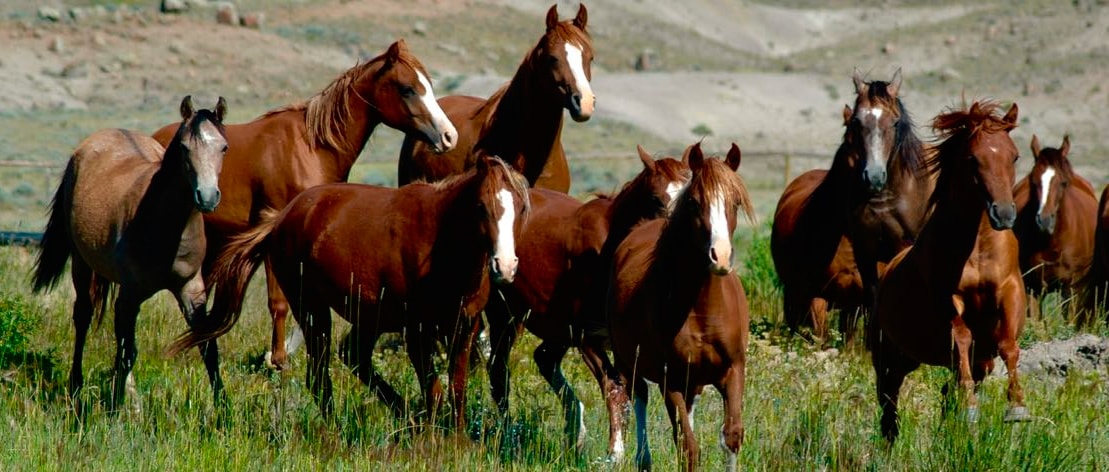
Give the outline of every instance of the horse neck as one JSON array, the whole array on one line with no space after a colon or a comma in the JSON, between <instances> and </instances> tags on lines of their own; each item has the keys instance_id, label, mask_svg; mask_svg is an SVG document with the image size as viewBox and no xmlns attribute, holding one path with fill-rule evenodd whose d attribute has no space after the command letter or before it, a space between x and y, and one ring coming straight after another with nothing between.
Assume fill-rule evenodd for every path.
<instances>
[{"instance_id":1,"label":"horse neck","mask_svg":"<svg viewBox=\"0 0 1109 472\"><path fill-rule=\"evenodd\" d=\"M150 241L177 241L183 237L187 239L202 230L198 224L202 217L194 202L190 183L181 173L182 166L180 161L182 157L176 144L171 143L159 167L154 173L145 193L140 201L131 227L143 233L143 239Z\"/></svg>"},{"instance_id":2,"label":"horse neck","mask_svg":"<svg viewBox=\"0 0 1109 472\"><path fill-rule=\"evenodd\" d=\"M384 121L379 110L368 99L374 97L373 88L377 86L370 78L377 77L376 71L382 64L369 65L361 74L359 78L344 89L340 98L349 111L348 121L343 123L341 140L343 145L341 149L315 143L318 155L325 159L320 162L325 166L329 166L336 177L341 181L347 181L351 169L362 152L377 126Z\"/></svg>"},{"instance_id":3,"label":"horse neck","mask_svg":"<svg viewBox=\"0 0 1109 472\"><path fill-rule=\"evenodd\" d=\"M983 227L986 205L981 193L969 175L957 175L950 181L945 183L943 188L937 187L938 195L931 215L914 247L921 247L925 254L934 255L943 255L943 257L926 257L925 260L929 267L928 279L953 286L961 279L964 268L977 243L979 234ZM947 171L972 172L969 169L962 170L952 169ZM987 224L984 230L991 231Z\"/></svg>"},{"instance_id":4,"label":"horse neck","mask_svg":"<svg viewBox=\"0 0 1109 472\"><path fill-rule=\"evenodd\" d=\"M556 100L537 90L532 77L533 71L526 60L520 67L513 78L495 104L489 120L490 124L475 148L484 150L486 154L499 156L524 175L532 186L539 179L551 156L552 150L560 140L563 118L563 108Z\"/></svg>"},{"instance_id":5,"label":"horse neck","mask_svg":"<svg viewBox=\"0 0 1109 472\"><path fill-rule=\"evenodd\" d=\"M695 216L678 207L671 216L662 226L653 254L653 258L648 275L662 284L667 301L677 307L688 307L699 293L709 277L713 276L708 270L709 261L705 249L709 243L708 233L694 225L692 220Z\"/></svg>"},{"instance_id":6,"label":"horse neck","mask_svg":"<svg viewBox=\"0 0 1109 472\"><path fill-rule=\"evenodd\" d=\"M649 200L641 194L648 191L639 187L632 187L622 192L613 198L612 202L607 208L605 218L608 225L608 233L602 248L602 261L611 260L616 249L636 225L644 221L664 216L666 208L655 205L645 205L641 203Z\"/></svg>"},{"instance_id":7,"label":"horse neck","mask_svg":"<svg viewBox=\"0 0 1109 472\"><path fill-rule=\"evenodd\" d=\"M474 293L488 275L489 243L481 240L478 220L469 217L473 215L481 179L474 174L469 175L448 184L436 192L431 206L432 213L437 216L434 222L436 228L432 253L432 270L439 277L444 277L450 280L449 286L457 286L463 294Z\"/></svg>"}]
</instances>

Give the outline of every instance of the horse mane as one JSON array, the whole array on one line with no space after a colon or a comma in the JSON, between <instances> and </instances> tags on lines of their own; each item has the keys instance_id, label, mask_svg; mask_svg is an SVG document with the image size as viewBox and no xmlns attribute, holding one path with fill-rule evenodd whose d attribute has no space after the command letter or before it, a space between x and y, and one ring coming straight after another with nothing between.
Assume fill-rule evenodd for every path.
<instances>
[{"instance_id":1,"label":"horse mane","mask_svg":"<svg viewBox=\"0 0 1109 472\"><path fill-rule=\"evenodd\" d=\"M494 168L498 168L507 174L507 180L512 191L521 195L524 202L523 217L526 220L530 215L532 209L531 206L528 181L524 176L506 163L499 156L492 156L489 172L495 172ZM409 183L427 185L437 191L449 189L462 184L472 176L471 172L476 172L476 167L470 171L460 174L451 175L443 179L431 182L422 179ZM484 158L479 155L479 159Z\"/></svg>"},{"instance_id":2,"label":"horse mane","mask_svg":"<svg viewBox=\"0 0 1109 472\"><path fill-rule=\"evenodd\" d=\"M1007 132L1015 128L1015 124L1006 122L1003 118L997 115L1000 106L997 102L989 100L980 100L967 107L964 101L962 109L950 108L933 119L932 128L941 142L936 146L934 155L927 166L929 173L938 175L935 189L930 199L932 206L945 193L940 189L946 189L950 184L951 178L942 169L958 164L965 156L962 148L979 133Z\"/></svg>"},{"instance_id":3,"label":"horse mane","mask_svg":"<svg viewBox=\"0 0 1109 472\"><path fill-rule=\"evenodd\" d=\"M724 195L726 199L725 206L729 208L736 205L747 221L753 223L757 223L757 218L752 201L741 176L726 166L723 161L717 158L706 158L700 171L693 173L693 177L689 184L676 196L672 215L664 222L661 234L665 236L670 225L679 224L684 220L684 216L689 210L694 191L702 196L715 195ZM659 252L667 250L662 248L663 244L657 244L655 251L657 256Z\"/></svg>"},{"instance_id":4,"label":"horse mane","mask_svg":"<svg viewBox=\"0 0 1109 472\"><path fill-rule=\"evenodd\" d=\"M344 72L317 94L305 101L296 103L268 112L264 116L270 115L286 111L298 111L304 109L306 113L305 121L308 141L312 146L325 147L343 154L350 154L355 152L343 138L347 133L348 123L351 119L351 102L348 98L348 93L352 93L369 108L376 108L358 92L354 85L368 74L373 73L377 77L387 69L378 66L386 60L387 52L372 59L358 64ZM430 80L430 76L416 57L402 48L394 59L396 63L403 64L421 73Z\"/></svg>"}]
</instances>

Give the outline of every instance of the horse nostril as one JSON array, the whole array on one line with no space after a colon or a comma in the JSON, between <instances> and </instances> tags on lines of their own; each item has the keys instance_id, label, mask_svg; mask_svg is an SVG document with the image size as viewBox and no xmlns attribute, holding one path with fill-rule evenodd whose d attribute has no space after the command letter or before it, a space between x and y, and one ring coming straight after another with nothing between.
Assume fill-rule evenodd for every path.
<instances>
[{"instance_id":1,"label":"horse nostril","mask_svg":"<svg viewBox=\"0 0 1109 472\"><path fill-rule=\"evenodd\" d=\"M716 253L715 248L710 248L710 261L715 264L719 262L719 259Z\"/></svg>"}]
</instances>

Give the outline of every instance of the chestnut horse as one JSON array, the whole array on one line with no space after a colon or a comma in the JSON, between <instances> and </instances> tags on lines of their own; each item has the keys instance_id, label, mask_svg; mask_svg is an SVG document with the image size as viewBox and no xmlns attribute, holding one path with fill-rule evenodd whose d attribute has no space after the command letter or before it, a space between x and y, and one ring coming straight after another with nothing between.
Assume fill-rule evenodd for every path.
<instances>
[{"instance_id":1,"label":"chestnut horse","mask_svg":"<svg viewBox=\"0 0 1109 472\"><path fill-rule=\"evenodd\" d=\"M459 129L457 147L438 156L429 153L427 147L410 136L405 139L399 158L397 182L401 185L418 180L434 181L462 172L473 166L477 155L483 153L499 156L527 177L530 186L550 189L565 193L570 187L569 167L561 144L561 133L564 108L568 110L572 119L582 123L592 116L595 100L590 84L593 55L592 41L586 30L587 12L585 5L581 4L575 19L559 22L556 5L551 7L546 15L546 32L526 55L512 79L487 100L470 96L451 96L442 98L439 103Z\"/></svg>"},{"instance_id":2,"label":"chestnut horse","mask_svg":"<svg viewBox=\"0 0 1109 472\"><path fill-rule=\"evenodd\" d=\"M577 347L599 386L608 409L610 424L608 451L612 457L623 456L623 412L627 404L627 395L605 351L604 340L583 333L589 324L603 324L604 295L611 258L602 257L602 247L609 243L619 244L637 222L666 215L669 203L689 178L687 163L671 158L654 159L641 147L636 147L644 169L613 198L599 197L584 204L572 197L548 189L531 189L533 211L517 249L521 262L515 282L499 289L504 300L494 294L486 307L494 348L489 367L492 394L503 416L508 413L509 372L507 362L521 324L542 341L533 354L537 368L562 402L567 442L579 451L584 447L583 406L562 373L561 362L570 347ZM603 319L586 321L586 317Z\"/></svg>"},{"instance_id":3,"label":"chestnut horse","mask_svg":"<svg viewBox=\"0 0 1109 472\"><path fill-rule=\"evenodd\" d=\"M328 367L331 349L331 309L352 324L351 334L342 341L341 357L374 392L399 415L405 410L404 400L373 368L372 351L381 333L405 332L409 355L425 397L428 414L434 417L443 393L433 361L440 340L450 349L450 375L455 425L461 432L465 425L465 391L471 347L480 325L480 313L490 294L490 279L511 283L519 263L514 248L530 209L525 179L497 158L482 156L475 167L467 173L439 183L416 183L398 189L354 184L333 184L318 186L301 193L281 213L234 240L220 256L211 279L216 285L216 299L231 302L227 309L212 313L228 315L200 330L192 329L174 347L180 349L226 332L236 320L247 283L261 261L270 264L281 288L289 297L297 323L303 330L309 358L306 382L326 418L332 410L332 390Z\"/></svg>"},{"instance_id":4,"label":"chestnut horse","mask_svg":"<svg viewBox=\"0 0 1109 472\"><path fill-rule=\"evenodd\" d=\"M218 210L205 216L205 226L209 244L205 273L211 273L211 264L233 236L253 228L262 220L261 211L267 208L283 209L299 192L316 185L346 181L353 165L377 125L383 124L426 140L439 152L453 148L457 133L436 102L427 71L401 39L391 45L385 53L346 71L318 94L306 101L275 109L248 123L227 125L227 134L230 148L220 180L224 198ZM284 340L288 303L267 268L269 308L273 317L272 362L278 369L288 366ZM154 133L155 139L164 144L169 141L177 125L170 125Z\"/></svg>"},{"instance_id":5,"label":"chestnut horse","mask_svg":"<svg viewBox=\"0 0 1109 472\"><path fill-rule=\"evenodd\" d=\"M731 238L737 223L737 212L742 210L750 221L755 219L752 205L741 178L735 172L740 163L740 150L734 143L725 161L715 158L706 159L697 143L690 152L688 162L693 178L674 200L671 217L651 220L635 227L616 250L609 302L610 338L618 370L633 386L637 444L636 462L640 469L650 469L651 459L646 433L647 379L658 384L665 400L675 442L687 470L692 470L697 465L698 449L692 415L695 400L705 385L714 385L724 399L724 418L720 441L727 451L727 470L735 471L738 451L743 439L742 407L749 322L747 301L742 284L734 272Z\"/></svg>"},{"instance_id":6,"label":"chestnut horse","mask_svg":"<svg viewBox=\"0 0 1109 472\"><path fill-rule=\"evenodd\" d=\"M1018 260L1018 243L1011 230L1017 216L1013 193L1015 167L1018 151L1008 133L1017 125L1018 108L1015 103L1002 118L995 115L998 105L991 102L975 102L969 109L953 110L935 117L933 128L941 139L933 165L937 176L932 213L915 244L893 258L881 282L876 309L876 323L872 323L872 358L877 380L878 402L882 409L881 432L891 442L898 436L897 406L899 391L906 375L923 363L952 368L971 422L977 419L976 385L992 370L994 359L999 353L1008 368L1008 397L1010 405L1005 417L1007 422L1029 418L1018 377L1019 337L1025 318L1025 293Z\"/></svg>"},{"instance_id":7,"label":"chestnut horse","mask_svg":"<svg viewBox=\"0 0 1109 472\"><path fill-rule=\"evenodd\" d=\"M226 112L226 102L221 96L214 111L205 109L194 111L191 97L186 96L179 107L182 120L166 148L151 138L134 131L115 129L97 131L85 139L72 154L52 203L33 278L36 293L56 286L72 254L71 280L76 294L72 316L76 334L69 383L69 393L75 397L83 385L82 359L90 322L102 319L113 290L118 286L113 308L116 349L111 409L117 411L125 392L133 398L133 409L140 409L131 372L136 360L135 326L141 303L163 289L172 291L189 326L197 326L206 316L207 295L201 271L206 244L202 214L212 212L222 200L218 179L228 145L222 122ZM217 345L214 341L199 345L216 401L222 397L222 382L219 374Z\"/></svg>"},{"instance_id":8,"label":"chestnut horse","mask_svg":"<svg viewBox=\"0 0 1109 472\"><path fill-rule=\"evenodd\" d=\"M1026 288L1036 294L1049 290L1061 289L1067 291L1077 288L1088 272L1093 258L1098 202L1094 189L1088 181L1075 173L1068 158L1070 146L1069 136L1065 136L1059 148L1043 148L1034 134L1030 145L1036 162L1029 174L1016 185L1014 197L1017 205L1017 219L1013 229L1020 246L1020 266L1023 273Z\"/></svg>"},{"instance_id":9,"label":"chestnut horse","mask_svg":"<svg viewBox=\"0 0 1109 472\"><path fill-rule=\"evenodd\" d=\"M914 133L912 120L900 99L901 72L898 68L890 82L864 81L856 69L852 78L857 95L854 108L844 108L845 133L830 170L813 170L801 175L788 186L779 201L773 224L771 246L776 268L784 286L785 321L794 330L808 323L818 338L827 339L824 307L829 300L841 303L840 331L851 336L858 305L868 310L873 302L880 264L887 262L898 252L912 243L923 224L933 184L923 170L925 163L924 146ZM845 253L845 243L849 243L851 251Z\"/></svg>"}]
</instances>

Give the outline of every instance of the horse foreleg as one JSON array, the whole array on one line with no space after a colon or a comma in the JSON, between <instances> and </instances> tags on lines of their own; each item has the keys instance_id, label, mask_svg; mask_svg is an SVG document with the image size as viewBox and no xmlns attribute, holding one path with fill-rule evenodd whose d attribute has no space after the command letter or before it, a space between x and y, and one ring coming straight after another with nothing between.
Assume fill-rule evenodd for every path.
<instances>
[{"instance_id":1,"label":"horse foreleg","mask_svg":"<svg viewBox=\"0 0 1109 472\"><path fill-rule=\"evenodd\" d=\"M512 319L505 301L495 292L489 299L484 310L489 323L491 347L491 353L488 360L488 371L491 393L502 419L508 419L509 409L510 380L511 374L508 368L508 361L518 333L516 320Z\"/></svg>"},{"instance_id":2,"label":"horse foreleg","mask_svg":"<svg viewBox=\"0 0 1109 472\"><path fill-rule=\"evenodd\" d=\"M952 321L952 327L951 334L955 350L955 366L957 383L962 391L963 401L965 403L967 420L972 423L977 421L978 413L978 404L970 361L973 338L971 331L965 324L960 313ZM962 306L958 302L957 307Z\"/></svg>"},{"instance_id":3,"label":"horse foreleg","mask_svg":"<svg viewBox=\"0 0 1109 472\"><path fill-rule=\"evenodd\" d=\"M302 301L302 311L297 312L299 324L304 327L306 345L309 363L306 373L306 385L316 400L324 419L330 419L333 406L333 399L332 382L330 378L328 366L331 358L331 338L332 324L330 308L324 303L313 302Z\"/></svg>"},{"instance_id":4,"label":"horse foreleg","mask_svg":"<svg viewBox=\"0 0 1109 472\"><path fill-rule=\"evenodd\" d=\"M365 323L352 326L351 330L340 340L339 357L371 391L398 417L403 416L405 403L403 397L382 377L376 371L373 364L372 354L381 333L370 327L370 323Z\"/></svg>"},{"instance_id":5,"label":"horse foreleg","mask_svg":"<svg viewBox=\"0 0 1109 472\"><path fill-rule=\"evenodd\" d=\"M685 396L680 390L666 390L660 383L660 390L664 397L667 411L672 426L672 435L675 445L678 449L679 459L686 471L692 471L696 468L699 452L695 434L691 422Z\"/></svg>"},{"instance_id":6,"label":"horse foreleg","mask_svg":"<svg viewBox=\"0 0 1109 472\"><path fill-rule=\"evenodd\" d=\"M74 258L71 269L72 283L76 294L72 315L75 332L74 348L71 368L69 378L69 394L74 401L79 401L78 395L83 386L83 353L94 310L91 291L93 282L91 269L78 258ZM83 412L83 408L77 408L78 416Z\"/></svg>"},{"instance_id":7,"label":"horse foreleg","mask_svg":"<svg viewBox=\"0 0 1109 472\"><path fill-rule=\"evenodd\" d=\"M652 462L647 433L647 423L648 388L645 380L641 378L636 378L632 380L634 403L634 413L636 421L636 434L637 446L635 459L638 469L642 471L651 470L652 466Z\"/></svg>"},{"instance_id":8,"label":"horse foreleg","mask_svg":"<svg viewBox=\"0 0 1109 472\"><path fill-rule=\"evenodd\" d=\"M456 327L457 336L450 347L450 370L449 374L451 385L451 397L456 433L462 433L466 432L466 390L470 368L470 355L479 331L482 327L480 316L467 316L460 314Z\"/></svg>"},{"instance_id":9,"label":"horse foreleg","mask_svg":"<svg viewBox=\"0 0 1109 472\"><path fill-rule=\"evenodd\" d=\"M744 428L742 420L743 404L743 394L745 383L745 366L741 364L731 366L721 384L716 386L717 390L722 394L724 405L725 415L720 438L720 445L724 450L727 456L726 461L726 471L735 472L737 468L737 461L739 449L743 442L744 436Z\"/></svg>"},{"instance_id":10,"label":"horse foreleg","mask_svg":"<svg viewBox=\"0 0 1109 472\"><path fill-rule=\"evenodd\" d=\"M115 413L124 401L124 395L132 397L132 413L141 414L141 405L139 401L132 373L137 354L137 349L135 339L135 330L138 313L142 300L125 287L121 287L115 306L114 326L117 350L114 365L114 379L110 410Z\"/></svg>"},{"instance_id":11,"label":"horse foreleg","mask_svg":"<svg viewBox=\"0 0 1109 472\"><path fill-rule=\"evenodd\" d=\"M565 345L544 341L536 349L533 354L538 370L561 401L565 421L564 432L569 443L580 453L583 449L585 440L584 407L577 397L572 387L566 380L561 369L561 363L568 349Z\"/></svg>"},{"instance_id":12,"label":"horse foreleg","mask_svg":"<svg viewBox=\"0 0 1109 472\"><path fill-rule=\"evenodd\" d=\"M625 450L624 433L626 426L626 415L629 401L627 393L620 376L611 363L601 343L596 340L586 339L579 347L579 351L586 365L598 383L608 411L610 431L608 449L610 460L614 461L623 456ZM584 426L579 434L584 436Z\"/></svg>"},{"instance_id":13,"label":"horse foreleg","mask_svg":"<svg viewBox=\"0 0 1109 472\"><path fill-rule=\"evenodd\" d=\"M268 306L271 316L272 325L271 350L267 355L267 364L277 370L287 370L289 366L287 344L291 342L286 339L286 321L289 310L289 303L278 282L270 264L266 262L265 267L268 301ZM299 328L294 328L296 333L300 333Z\"/></svg>"},{"instance_id":14,"label":"horse foreleg","mask_svg":"<svg viewBox=\"0 0 1109 472\"><path fill-rule=\"evenodd\" d=\"M919 363L907 357L898 350L890 340L883 339L885 334L879 329L875 328L873 334L872 362L876 375L878 402L882 410L880 423L882 434L891 444L899 434L898 414L897 410L900 389L907 374L919 366Z\"/></svg>"},{"instance_id":15,"label":"horse foreleg","mask_svg":"<svg viewBox=\"0 0 1109 472\"><path fill-rule=\"evenodd\" d=\"M189 281L174 294L182 311L187 324L194 330L202 328L207 319L207 292L202 278L199 273ZM212 390L214 403L218 405L224 401L223 392L223 384L219 369L219 358L217 341L212 339L197 346L207 372Z\"/></svg>"},{"instance_id":16,"label":"horse foreleg","mask_svg":"<svg viewBox=\"0 0 1109 472\"><path fill-rule=\"evenodd\" d=\"M1027 408L1024 404L1024 395L1019 381L1018 366L1020 351L1017 341L1023 324L1024 310L1023 290L1012 290L1002 299L1001 308L1003 312L1000 325L997 330L996 339L1000 355L1006 366L1008 378L1008 388L1007 393L1009 404L1005 417L1005 421L1026 421L1031 417Z\"/></svg>"},{"instance_id":17,"label":"horse foreleg","mask_svg":"<svg viewBox=\"0 0 1109 472\"><path fill-rule=\"evenodd\" d=\"M442 386L438 375L434 368L433 357L438 352L435 327L420 321L413 321L405 330L406 351L415 371L417 381L423 394L428 422L434 423L443 395ZM420 316L413 314L412 319L419 319Z\"/></svg>"}]
</instances>

